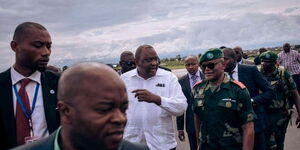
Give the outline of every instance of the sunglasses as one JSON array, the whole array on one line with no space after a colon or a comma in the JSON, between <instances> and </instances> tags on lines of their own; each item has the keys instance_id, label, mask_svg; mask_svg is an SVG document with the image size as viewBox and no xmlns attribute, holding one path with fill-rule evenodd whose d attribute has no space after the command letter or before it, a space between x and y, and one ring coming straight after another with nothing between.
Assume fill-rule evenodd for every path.
<instances>
[{"instance_id":1,"label":"sunglasses","mask_svg":"<svg viewBox=\"0 0 300 150\"><path fill-rule=\"evenodd\" d=\"M207 68L206 67L210 69L214 69L217 64L221 62L220 61L218 62L212 63L212 62L207 64L203 64L202 63L201 68L203 71Z\"/></svg>"},{"instance_id":2,"label":"sunglasses","mask_svg":"<svg viewBox=\"0 0 300 150\"><path fill-rule=\"evenodd\" d=\"M124 63L126 65L130 66L135 65L135 62L133 61L122 61L122 63Z\"/></svg>"}]
</instances>

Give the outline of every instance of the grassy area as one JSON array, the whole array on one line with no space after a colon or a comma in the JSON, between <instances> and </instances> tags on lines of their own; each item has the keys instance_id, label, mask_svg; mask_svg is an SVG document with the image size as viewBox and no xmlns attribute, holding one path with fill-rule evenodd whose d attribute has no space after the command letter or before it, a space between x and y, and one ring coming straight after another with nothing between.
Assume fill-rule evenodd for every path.
<instances>
[{"instance_id":1,"label":"grassy area","mask_svg":"<svg viewBox=\"0 0 300 150\"><path fill-rule=\"evenodd\" d=\"M185 68L184 63L183 61L163 61L165 62L161 62L160 66L166 67L173 70L174 69L180 69Z\"/></svg>"}]
</instances>

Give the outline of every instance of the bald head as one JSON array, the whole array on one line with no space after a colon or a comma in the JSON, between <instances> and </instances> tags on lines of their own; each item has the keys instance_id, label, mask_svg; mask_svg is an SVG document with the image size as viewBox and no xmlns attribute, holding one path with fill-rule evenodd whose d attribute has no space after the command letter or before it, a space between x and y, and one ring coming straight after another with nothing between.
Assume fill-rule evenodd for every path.
<instances>
[{"instance_id":1,"label":"bald head","mask_svg":"<svg viewBox=\"0 0 300 150\"><path fill-rule=\"evenodd\" d=\"M189 74L194 75L196 74L199 68L199 61L197 56L188 56L184 59L184 63L186 68L189 73Z\"/></svg>"},{"instance_id":2,"label":"bald head","mask_svg":"<svg viewBox=\"0 0 300 150\"><path fill-rule=\"evenodd\" d=\"M289 43L284 43L283 45L283 49L285 52L289 52L291 47Z\"/></svg>"},{"instance_id":3,"label":"bald head","mask_svg":"<svg viewBox=\"0 0 300 150\"><path fill-rule=\"evenodd\" d=\"M94 62L85 62L73 66L67 69L62 75L59 81L58 92L58 110L59 110L62 128L61 129L62 147L66 147L66 149L72 149L68 147L72 147L75 149L117 149L123 137L122 135L127 121L126 112L128 105L128 99L125 86L123 82L117 73L107 65ZM118 131L118 136L113 136L111 135L117 131Z\"/></svg>"},{"instance_id":4,"label":"bald head","mask_svg":"<svg viewBox=\"0 0 300 150\"><path fill-rule=\"evenodd\" d=\"M240 62L241 61L243 56L243 52L241 47L238 46L232 49L235 51L237 59L237 62Z\"/></svg>"},{"instance_id":5,"label":"bald head","mask_svg":"<svg viewBox=\"0 0 300 150\"><path fill-rule=\"evenodd\" d=\"M121 66L121 70L122 74L127 72L133 69L135 69L136 65L135 66L135 61L134 54L130 51L125 51L121 53L120 58L119 65Z\"/></svg>"},{"instance_id":6,"label":"bald head","mask_svg":"<svg viewBox=\"0 0 300 150\"><path fill-rule=\"evenodd\" d=\"M155 49L150 45L142 45L138 47L135 53L135 59L139 59L141 54L144 50L151 49Z\"/></svg>"},{"instance_id":7,"label":"bald head","mask_svg":"<svg viewBox=\"0 0 300 150\"><path fill-rule=\"evenodd\" d=\"M125 86L123 82L115 71L109 67L107 65L95 62L85 62L73 66L64 71L61 77L60 78L58 88L58 100L71 102L74 98L74 97L86 94L92 94L93 89L91 89L92 85L99 84L98 89L101 88L106 88L104 84L110 84L120 88L124 88L125 91Z\"/></svg>"},{"instance_id":8,"label":"bald head","mask_svg":"<svg viewBox=\"0 0 300 150\"><path fill-rule=\"evenodd\" d=\"M198 62L198 57L193 55L191 56L187 56L184 60L185 62L189 60L194 60Z\"/></svg>"},{"instance_id":9,"label":"bald head","mask_svg":"<svg viewBox=\"0 0 300 150\"><path fill-rule=\"evenodd\" d=\"M33 29L46 30L47 32L47 29L43 26L40 24L32 22L26 22L19 24L16 28L13 36L13 40L17 42L22 42L24 37L28 36L32 31L30 30Z\"/></svg>"},{"instance_id":10,"label":"bald head","mask_svg":"<svg viewBox=\"0 0 300 150\"><path fill-rule=\"evenodd\" d=\"M226 48L222 50L224 54L225 64L226 66L225 71L227 72L231 72L236 67L237 59L237 55L235 51L233 49L229 48Z\"/></svg>"},{"instance_id":11,"label":"bald head","mask_svg":"<svg viewBox=\"0 0 300 150\"><path fill-rule=\"evenodd\" d=\"M130 51L125 51L121 53L120 57L120 61L127 61L128 56L129 57L133 57L134 58L133 56L135 55Z\"/></svg>"}]
</instances>

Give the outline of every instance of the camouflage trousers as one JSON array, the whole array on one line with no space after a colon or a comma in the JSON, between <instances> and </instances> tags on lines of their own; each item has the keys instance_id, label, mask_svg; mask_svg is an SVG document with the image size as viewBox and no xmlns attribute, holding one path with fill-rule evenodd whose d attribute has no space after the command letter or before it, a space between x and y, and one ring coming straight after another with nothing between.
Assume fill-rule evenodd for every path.
<instances>
[{"instance_id":1,"label":"camouflage trousers","mask_svg":"<svg viewBox=\"0 0 300 150\"><path fill-rule=\"evenodd\" d=\"M289 118L288 112L276 112L271 113L267 113L266 120L266 128L265 132L266 146L266 150L283 150L284 146L285 136L286 132L290 117Z\"/></svg>"}]
</instances>

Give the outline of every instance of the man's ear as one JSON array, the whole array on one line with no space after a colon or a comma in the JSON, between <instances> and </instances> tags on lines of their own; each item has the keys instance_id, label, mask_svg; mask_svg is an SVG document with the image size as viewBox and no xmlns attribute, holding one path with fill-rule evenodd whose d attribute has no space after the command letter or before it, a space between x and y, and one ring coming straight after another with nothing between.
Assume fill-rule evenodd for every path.
<instances>
[{"instance_id":1,"label":"man's ear","mask_svg":"<svg viewBox=\"0 0 300 150\"><path fill-rule=\"evenodd\" d=\"M72 112L71 108L72 109L70 105L66 104L65 102L59 101L58 100L57 106L58 112L59 110L61 124L63 123L67 124L71 124L72 122Z\"/></svg>"},{"instance_id":2,"label":"man's ear","mask_svg":"<svg viewBox=\"0 0 300 150\"><path fill-rule=\"evenodd\" d=\"M136 57L134 60L136 67L138 64L138 59Z\"/></svg>"},{"instance_id":3,"label":"man's ear","mask_svg":"<svg viewBox=\"0 0 300 150\"><path fill-rule=\"evenodd\" d=\"M12 50L15 52L17 51L18 43L17 42L13 40L14 41L11 41L10 45Z\"/></svg>"}]
</instances>

